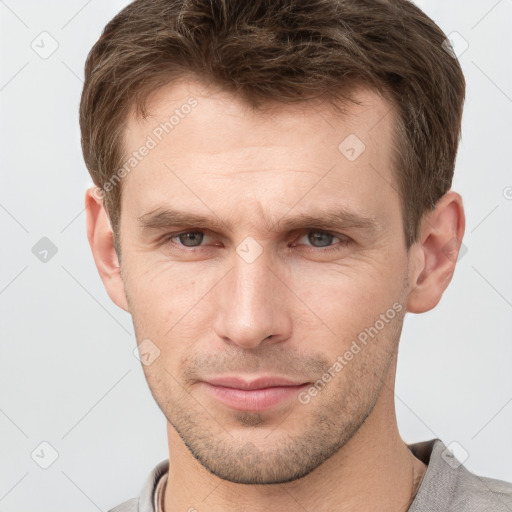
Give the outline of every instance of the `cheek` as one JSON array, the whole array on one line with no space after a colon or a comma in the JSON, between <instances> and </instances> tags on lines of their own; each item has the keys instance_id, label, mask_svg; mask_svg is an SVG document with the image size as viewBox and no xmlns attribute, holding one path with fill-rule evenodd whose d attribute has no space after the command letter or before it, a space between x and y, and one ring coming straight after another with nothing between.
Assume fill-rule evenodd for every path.
<instances>
[{"instance_id":1,"label":"cheek","mask_svg":"<svg viewBox=\"0 0 512 512\"><path fill-rule=\"evenodd\" d=\"M145 261L141 257L141 261L135 260L127 263L125 271L132 300L140 306L147 309L177 307L192 300L199 301L201 288L205 284L202 278L204 272L198 266L165 260L151 262Z\"/></svg>"},{"instance_id":2,"label":"cheek","mask_svg":"<svg viewBox=\"0 0 512 512\"><path fill-rule=\"evenodd\" d=\"M372 367L378 360L385 361L388 353L392 352L400 329L404 301L402 279L397 266L394 272L377 266L368 266L365 272L356 272L346 268L314 276L302 277L300 290L297 294L307 307L300 304L302 325L296 324L300 332L313 333L318 337L318 346L334 364L338 356L343 356L342 365L348 364L351 369L349 373L363 366ZM344 380L337 378L337 383Z\"/></svg>"},{"instance_id":3,"label":"cheek","mask_svg":"<svg viewBox=\"0 0 512 512\"><path fill-rule=\"evenodd\" d=\"M193 316L193 310L207 290L207 284L197 272L184 271L184 267L179 265L172 265L168 262L153 265L145 269L139 264L128 262L124 271L126 290L130 303L130 312L142 335L147 336L151 335L161 339L174 326L178 327L180 323L188 323Z\"/></svg>"},{"instance_id":4,"label":"cheek","mask_svg":"<svg viewBox=\"0 0 512 512\"><path fill-rule=\"evenodd\" d=\"M290 276L291 283L295 283L294 290L304 305L317 315L322 320L336 331L336 325L341 327L341 332L346 331L348 326L356 326L366 322L383 313L399 299L403 288L402 283L403 278L398 271L398 267L393 271L383 265L371 264L358 267L347 262L334 266L330 265L330 269L322 272L304 272L296 277Z\"/></svg>"}]
</instances>

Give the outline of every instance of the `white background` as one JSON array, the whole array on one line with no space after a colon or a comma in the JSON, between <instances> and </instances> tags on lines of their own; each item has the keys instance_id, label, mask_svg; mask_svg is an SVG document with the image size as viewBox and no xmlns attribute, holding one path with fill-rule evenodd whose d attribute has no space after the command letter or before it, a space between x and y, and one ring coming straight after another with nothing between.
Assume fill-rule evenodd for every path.
<instances>
[{"instance_id":1,"label":"white background","mask_svg":"<svg viewBox=\"0 0 512 512\"><path fill-rule=\"evenodd\" d=\"M132 353L136 345L130 316L111 302L96 271L85 232L84 191L91 182L81 156L78 111L86 55L108 21L128 2L119 0L0 1L0 85L1 153L0 216L2 239L0 274L1 342L0 377L0 508L3 512L40 511L102 511L138 494L151 468L168 457L164 418L151 397L139 362ZM463 195L467 217L465 244L468 252L459 260L453 280L437 308L425 315L407 314L400 347L396 394L399 428L406 443L439 437L447 444L456 441L468 454L464 465L477 474L512 481L512 270L512 171L512 77L510 53L512 46L512 0L423 1L416 2L447 34L458 33L453 39L456 50L463 37L469 46L459 58L467 80L467 95L453 188ZM45 30L59 43L56 52L43 60L30 45ZM57 254L44 264L32 252L33 246L45 236L57 247ZM58 453L57 461L44 470L31 458L32 451L49 457L52 450L39 443L48 442Z\"/></svg>"}]
</instances>

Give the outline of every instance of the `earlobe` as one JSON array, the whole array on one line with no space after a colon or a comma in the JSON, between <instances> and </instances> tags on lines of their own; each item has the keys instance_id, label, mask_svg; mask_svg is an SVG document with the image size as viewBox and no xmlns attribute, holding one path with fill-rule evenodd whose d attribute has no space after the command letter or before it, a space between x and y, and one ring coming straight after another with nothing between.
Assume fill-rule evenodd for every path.
<instances>
[{"instance_id":1,"label":"earlobe","mask_svg":"<svg viewBox=\"0 0 512 512\"><path fill-rule=\"evenodd\" d=\"M433 309L439 302L445 290L452 279L465 230L465 216L461 196L453 191L448 191L438 202L435 209L426 216L422 223L419 240L411 249L411 254L415 253L417 265L411 272L410 279L411 287L408 298L407 311L414 313L422 313Z\"/></svg>"},{"instance_id":2,"label":"earlobe","mask_svg":"<svg viewBox=\"0 0 512 512\"><path fill-rule=\"evenodd\" d=\"M108 215L104 206L102 197L98 193L98 187L91 187L86 191L85 200L85 205L87 229L87 235L97 269L106 289L108 294L115 304L124 310L129 311L124 287L118 257L114 247L114 238Z\"/></svg>"}]
</instances>

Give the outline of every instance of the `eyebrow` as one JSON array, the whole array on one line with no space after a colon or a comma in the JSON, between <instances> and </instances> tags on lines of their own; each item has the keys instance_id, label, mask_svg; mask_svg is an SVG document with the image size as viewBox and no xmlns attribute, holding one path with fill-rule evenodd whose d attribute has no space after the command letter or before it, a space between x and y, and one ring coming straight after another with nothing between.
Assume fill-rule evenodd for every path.
<instances>
[{"instance_id":1,"label":"eyebrow","mask_svg":"<svg viewBox=\"0 0 512 512\"><path fill-rule=\"evenodd\" d=\"M267 218L267 226L272 226L269 230L276 233L279 229L292 230L300 228L339 229L354 229L373 233L381 230L381 225L375 218L351 211L343 207L337 207L314 212L299 213L293 216L284 215L279 221L272 223ZM158 208L137 218L139 228L144 231L166 229L177 226L189 228L205 228L208 226L215 229L229 228L231 231L233 227L229 222L227 223L215 216L210 217L199 214L168 208Z\"/></svg>"}]
</instances>

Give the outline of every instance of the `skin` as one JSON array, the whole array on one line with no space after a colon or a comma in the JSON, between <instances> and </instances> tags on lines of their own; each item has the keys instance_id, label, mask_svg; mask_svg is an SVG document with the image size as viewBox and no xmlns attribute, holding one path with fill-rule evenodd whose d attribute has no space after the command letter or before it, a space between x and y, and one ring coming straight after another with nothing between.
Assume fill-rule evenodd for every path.
<instances>
[{"instance_id":1,"label":"skin","mask_svg":"<svg viewBox=\"0 0 512 512\"><path fill-rule=\"evenodd\" d=\"M149 339L161 352L150 365L142 365L152 394L167 420L170 467L163 510L233 511L332 510L406 511L427 466L412 455L399 434L395 415L394 390L398 346L405 312L422 313L436 307L453 274L458 250L446 257L446 245L463 238L465 222L462 198L450 190L423 220L418 241L406 251L400 204L390 164L393 111L388 103L373 91L361 87L356 93L363 105L349 105L347 115L340 115L325 102L275 106L262 112L252 111L241 99L189 79L166 85L150 97L148 119L128 116L125 148L128 154L142 146L153 129L193 96L199 103L124 179L121 208L121 265L115 251L107 212L92 188L86 192L87 232L94 259L109 296L119 307L131 313L138 342ZM395 304L400 310L306 405L294 398L262 412L239 411L222 404L208 394L200 380L223 375L240 375L248 379L262 375L278 375L302 382L316 382L359 335ZM339 206L378 220L374 231L348 226L320 230L309 224L289 231L276 224L300 213L318 212L330 206ZM153 230L139 227L139 217L167 206L211 217L222 225L165 225ZM337 147L350 134L355 134L367 147L354 162L347 159ZM235 250L248 236L255 240L263 252L249 264ZM165 236L186 231L198 232L191 239Z\"/></svg>"}]
</instances>

